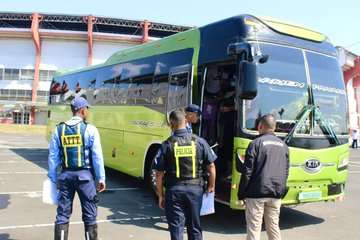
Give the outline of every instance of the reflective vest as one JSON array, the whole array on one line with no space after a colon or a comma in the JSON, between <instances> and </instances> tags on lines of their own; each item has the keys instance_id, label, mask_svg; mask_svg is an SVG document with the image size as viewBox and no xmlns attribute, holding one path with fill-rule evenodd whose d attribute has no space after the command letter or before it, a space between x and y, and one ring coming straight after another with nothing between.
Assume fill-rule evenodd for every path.
<instances>
[{"instance_id":1,"label":"reflective vest","mask_svg":"<svg viewBox=\"0 0 360 240\"><path fill-rule=\"evenodd\" d=\"M203 176L202 175L203 171L202 166L202 160L197 150L197 140L195 135L188 134L190 135L180 138L176 136L172 136L167 140L170 144L170 152L167 156L168 160L168 168L166 172L166 182L172 184L179 182L186 182L198 184L202 184L203 180Z\"/></svg>"},{"instance_id":2,"label":"reflective vest","mask_svg":"<svg viewBox=\"0 0 360 240\"><path fill-rule=\"evenodd\" d=\"M89 156L85 156L85 144L84 137L87 124L83 121L75 125L68 125L65 123L61 123L57 126L58 134L60 141L60 152L62 163L63 169L70 169L74 170L78 169L89 168L91 167L90 163Z\"/></svg>"}]
</instances>

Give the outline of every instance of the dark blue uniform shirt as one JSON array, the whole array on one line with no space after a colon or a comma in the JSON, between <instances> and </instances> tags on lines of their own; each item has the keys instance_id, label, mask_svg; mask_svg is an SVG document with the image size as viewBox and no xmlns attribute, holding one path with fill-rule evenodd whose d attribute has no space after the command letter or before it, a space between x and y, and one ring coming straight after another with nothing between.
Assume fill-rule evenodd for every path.
<instances>
[{"instance_id":1,"label":"dark blue uniform shirt","mask_svg":"<svg viewBox=\"0 0 360 240\"><path fill-rule=\"evenodd\" d=\"M197 137L196 146L197 150L200 154L200 156L196 156L199 158L203 160L203 164L206 166L214 162L217 158L216 154L214 152L203 138L199 137ZM163 141L162 145L155 158L155 169L158 171L166 171L165 166L166 166L165 161L166 161L165 157L165 153L169 152L171 147L168 141ZM181 138L191 134L187 129L179 129L174 132L174 136Z\"/></svg>"}]
</instances>

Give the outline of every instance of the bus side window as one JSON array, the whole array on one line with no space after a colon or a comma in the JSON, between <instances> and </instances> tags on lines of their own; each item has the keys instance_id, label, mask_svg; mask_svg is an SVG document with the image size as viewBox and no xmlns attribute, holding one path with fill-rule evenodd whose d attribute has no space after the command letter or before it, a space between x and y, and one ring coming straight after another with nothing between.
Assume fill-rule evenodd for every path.
<instances>
[{"instance_id":1,"label":"bus side window","mask_svg":"<svg viewBox=\"0 0 360 240\"><path fill-rule=\"evenodd\" d=\"M155 57L150 57L138 60L137 60L123 64L124 65L123 69L122 78L127 79L129 84L128 91L127 100L127 104L142 105L146 105L150 104L151 93L153 76L154 76L155 61Z\"/></svg>"},{"instance_id":2,"label":"bus side window","mask_svg":"<svg viewBox=\"0 0 360 240\"><path fill-rule=\"evenodd\" d=\"M151 104L155 106L160 108L163 111L165 111L165 107L167 103L168 83L169 78L168 67L166 63L160 60L158 60L158 61L155 68L155 72L152 85L151 94Z\"/></svg>"},{"instance_id":3,"label":"bus side window","mask_svg":"<svg viewBox=\"0 0 360 240\"><path fill-rule=\"evenodd\" d=\"M105 104L112 104L116 103L120 101L118 98L119 98L118 93L116 93L115 88L119 86L120 82L120 77L122 69L122 68L121 64L116 64L118 65L107 66L98 70L97 71L96 76L96 80L95 91L93 92L94 104L98 103Z\"/></svg>"},{"instance_id":4,"label":"bus side window","mask_svg":"<svg viewBox=\"0 0 360 240\"><path fill-rule=\"evenodd\" d=\"M175 109L182 108L186 107L190 102L190 95L189 93L190 87L191 65L185 65L177 67L170 69L169 82L168 98L167 105L167 111L168 113L173 110Z\"/></svg>"}]
</instances>

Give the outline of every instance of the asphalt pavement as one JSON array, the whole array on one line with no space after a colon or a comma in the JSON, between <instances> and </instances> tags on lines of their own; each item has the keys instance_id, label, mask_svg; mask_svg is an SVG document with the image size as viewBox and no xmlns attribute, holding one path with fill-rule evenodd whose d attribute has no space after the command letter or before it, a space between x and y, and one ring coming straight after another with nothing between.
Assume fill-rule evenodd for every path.
<instances>
[{"instance_id":1,"label":"asphalt pavement","mask_svg":"<svg viewBox=\"0 0 360 240\"><path fill-rule=\"evenodd\" d=\"M57 207L42 203L42 182L46 179L47 159L47 142L43 136L32 134L4 134L0 132L0 240L38 240L53 239L53 225ZM100 239L112 239L161 240L169 239L164 212L158 208L150 192L143 188L141 181L112 170L107 169L107 191L100 194L98 223ZM343 202L325 202L300 205L295 207L284 207L281 211L280 224L283 239L300 240L360 240L360 149L352 151L349 169L350 174L346 188L346 196ZM216 240L229 239L245 239L246 225L243 211L236 211L222 205L216 205L216 213L202 218L202 223L204 234L204 239ZM75 198L74 207L69 234L69 239L84 239L79 200ZM266 235L264 231L261 236L266 240Z\"/></svg>"}]
</instances>

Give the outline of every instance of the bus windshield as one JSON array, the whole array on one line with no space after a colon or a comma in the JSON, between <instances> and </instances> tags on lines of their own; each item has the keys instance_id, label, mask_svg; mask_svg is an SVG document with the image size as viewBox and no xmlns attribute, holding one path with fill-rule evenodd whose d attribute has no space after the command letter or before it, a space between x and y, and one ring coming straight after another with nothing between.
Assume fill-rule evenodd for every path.
<instances>
[{"instance_id":1,"label":"bus windshield","mask_svg":"<svg viewBox=\"0 0 360 240\"><path fill-rule=\"evenodd\" d=\"M298 49L268 44L261 44L260 46L263 53L270 56L267 63L258 65L258 76L259 74L258 93L256 98L250 101L244 101L245 118L244 127L248 130L256 130L259 117L265 114L270 113L274 115L278 121L276 131L286 133L290 132L294 125L298 114L308 103L309 98L304 59L302 51Z\"/></svg>"},{"instance_id":2,"label":"bus windshield","mask_svg":"<svg viewBox=\"0 0 360 240\"><path fill-rule=\"evenodd\" d=\"M258 65L259 75L258 95L253 101L245 101L244 105L245 117L244 127L248 130L256 130L257 126L257 119L264 114L271 113L277 118L277 132L289 133L295 125L297 116L308 104L312 104L318 108L331 127L336 135L347 135L347 128L346 111L347 107L346 96L340 68L336 58L312 52L306 51L305 54L309 68L309 78L312 88L312 95L313 103L310 102L305 66L303 50L288 47L268 44L261 44L260 46L263 53L270 56L269 61L265 64ZM312 125L310 116L299 133L305 134L328 135L316 120ZM314 126L312 131L310 125Z\"/></svg>"},{"instance_id":3,"label":"bus windshield","mask_svg":"<svg viewBox=\"0 0 360 240\"><path fill-rule=\"evenodd\" d=\"M336 58L323 55L311 52L307 52L306 55L309 67L309 72L312 85L312 91L315 105L320 111L324 119L326 119L329 124L337 135L345 135L348 133L347 126L347 120L346 115L347 103L344 82L342 79L342 74L341 69ZM318 135L318 134L322 135L323 131L319 125L315 121L314 134Z\"/></svg>"}]
</instances>

